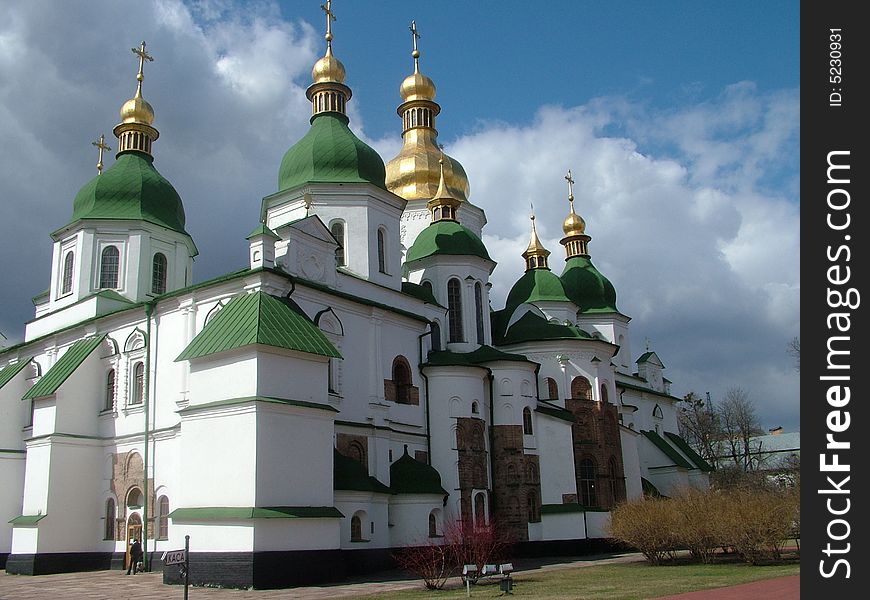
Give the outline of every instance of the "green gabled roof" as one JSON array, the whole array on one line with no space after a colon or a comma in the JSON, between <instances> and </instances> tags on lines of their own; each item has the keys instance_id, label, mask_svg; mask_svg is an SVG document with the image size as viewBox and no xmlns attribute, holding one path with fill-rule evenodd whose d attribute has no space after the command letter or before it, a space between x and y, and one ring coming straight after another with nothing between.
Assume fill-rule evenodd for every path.
<instances>
[{"instance_id":1,"label":"green gabled roof","mask_svg":"<svg viewBox=\"0 0 870 600\"><path fill-rule=\"evenodd\" d=\"M80 340L73 344L49 370L40 379L37 383L28 390L22 399L30 399L48 396L54 393L83 362L102 342L106 336L94 336Z\"/></svg>"},{"instance_id":2,"label":"green gabled roof","mask_svg":"<svg viewBox=\"0 0 870 600\"><path fill-rule=\"evenodd\" d=\"M653 430L642 430L641 433L645 436L677 466L692 470L697 469L662 437Z\"/></svg>"},{"instance_id":3,"label":"green gabled roof","mask_svg":"<svg viewBox=\"0 0 870 600\"><path fill-rule=\"evenodd\" d=\"M4 367L0 372L0 390L30 363L30 359L26 359L13 364L10 364Z\"/></svg>"},{"instance_id":4,"label":"green gabled roof","mask_svg":"<svg viewBox=\"0 0 870 600\"><path fill-rule=\"evenodd\" d=\"M540 510L540 514L559 514L583 512L587 511L582 504L576 503L546 504L541 505Z\"/></svg>"},{"instance_id":5,"label":"green gabled roof","mask_svg":"<svg viewBox=\"0 0 870 600\"><path fill-rule=\"evenodd\" d=\"M261 291L252 293L243 293L234 297L224 308L219 311L176 359L176 361L195 359L228 350L258 344L337 358L342 357L316 325L308 319L297 305L291 299L272 296Z\"/></svg>"},{"instance_id":6,"label":"green gabled roof","mask_svg":"<svg viewBox=\"0 0 870 600\"><path fill-rule=\"evenodd\" d=\"M402 293L412 296L427 303L440 306L431 291L424 286L409 282L402 282L401 288Z\"/></svg>"},{"instance_id":7,"label":"green gabled roof","mask_svg":"<svg viewBox=\"0 0 870 600\"><path fill-rule=\"evenodd\" d=\"M245 238L249 240L256 236L263 235L278 240L282 239L275 232L267 227L265 223L261 223Z\"/></svg>"},{"instance_id":8,"label":"green gabled roof","mask_svg":"<svg viewBox=\"0 0 870 600\"><path fill-rule=\"evenodd\" d=\"M642 477L641 480L642 485L642 489L644 496L656 498L668 498L661 494L655 485L645 478Z\"/></svg>"},{"instance_id":9,"label":"green gabled roof","mask_svg":"<svg viewBox=\"0 0 870 600\"><path fill-rule=\"evenodd\" d=\"M390 466L390 487L395 494L427 494L448 495L447 491L442 488L440 475L435 468L411 457L407 452L406 446L404 454Z\"/></svg>"},{"instance_id":10,"label":"green gabled roof","mask_svg":"<svg viewBox=\"0 0 870 600\"><path fill-rule=\"evenodd\" d=\"M539 399L539 404L534 411L559 419L572 423L576 421L574 414L570 411L559 406Z\"/></svg>"},{"instance_id":11,"label":"green gabled roof","mask_svg":"<svg viewBox=\"0 0 870 600\"><path fill-rule=\"evenodd\" d=\"M505 308L513 309L523 303L533 303L539 301L547 301L570 302L566 294L562 283L558 276L553 273L548 269L532 269L525 272L512 287L507 297Z\"/></svg>"},{"instance_id":12,"label":"green gabled roof","mask_svg":"<svg viewBox=\"0 0 870 600\"><path fill-rule=\"evenodd\" d=\"M455 221L443 220L432 223L423 230L417 237L406 255L405 263L407 264L430 256L439 255L476 256L492 262L482 241L474 232Z\"/></svg>"},{"instance_id":13,"label":"green gabled roof","mask_svg":"<svg viewBox=\"0 0 870 600\"><path fill-rule=\"evenodd\" d=\"M636 364L639 364L650 361L654 357L662 366L664 369L664 364L654 351L646 351L636 360Z\"/></svg>"},{"instance_id":14,"label":"green gabled roof","mask_svg":"<svg viewBox=\"0 0 870 600\"><path fill-rule=\"evenodd\" d=\"M527 362L531 362L524 355L507 353L496 349L490 346L483 345L471 352L463 353L448 351L434 351L429 353L427 362L423 366L461 366L470 365L477 366L483 363L504 360L504 361Z\"/></svg>"},{"instance_id":15,"label":"green gabled roof","mask_svg":"<svg viewBox=\"0 0 870 600\"><path fill-rule=\"evenodd\" d=\"M337 113L321 113L311 118L311 126L307 134L288 150L283 157L279 172L279 191L297 187L309 183L370 183L385 190L385 164L376 151L362 141L348 128L348 117Z\"/></svg>"},{"instance_id":16,"label":"green gabled roof","mask_svg":"<svg viewBox=\"0 0 870 600\"><path fill-rule=\"evenodd\" d=\"M611 282L598 271L588 257L576 256L568 260L560 278L563 284L566 295L580 308L581 312L618 312L616 305L616 291Z\"/></svg>"},{"instance_id":17,"label":"green gabled roof","mask_svg":"<svg viewBox=\"0 0 870 600\"><path fill-rule=\"evenodd\" d=\"M34 526L41 520L47 516L47 514L41 514L37 515L22 515L14 518L7 522L16 526Z\"/></svg>"},{"instance_id":18,"label":"green gabled roof","mask_svg":"<svg viewBox=\"0 0 870 600\"><path fill-rule=\"evenodd\" d=\"M391 494L392 490L374 477L370 476L364 466L358 461L343 455L334 449L334 485L333 490L358 491L387 494Z\"/></svg>"},{"instance_id":19,"label":"green gabled roof","mask_svg":"<svg viewBox=\"0 0 870 600\"><path fill-rule=\"evenodd\" d=\"M651 388L633 384L618 380L615 383L616 386L643 392L660 397L678 401L682 400L682 399Z\"/></svg>"},{"instance_id":20,"label":"green gabled roof","mask_svg":"<svg viewBox=\"0 0 870 600\"><path fill-rule=\"evenodd\" d=\"M263 518L343 518L344 516L337 508L328 506L280 506L276 507L212 507L178 508L171 512L168 516L175 520L207 520L211 521L240 520Z\"/></svg>"},{"instance_id":21,"label":"green gabled roof","mask_svg":"<svg viewBox=\"0 0 870 600\"><path fill-rule=\"evenodd\" d=\"M672 442L700 469L706 472L710 472L715 469L689 445L687 441L680 436L671 432L664 432L666 437Z\"/></svg>"},{"instance_id":22,"label":"green gabled roof","mask_svg":"<svg viewBox=\"0 0 870 600\"><path fill-rule=\"evenodd\" d=\"M153 223L185 234L185 215L181 199L176 190L153 166L153 158L146 154L138 152L125 152L120 154L112 165L85 185L76 195L71 223L84 219L141 220Z\"/></svg>"},{"instance_id":23,"label":"green gabled roof","mask_svg":"<svg viewBox=\"0 0 870 600\"><path fill-rule=\"evenodd\" d=\"M497 343L501 345L512 344L530 341L555 340L562 339L590 340L596 339L575 326L551 322L531 312L528 312L508 328L506 333L498 339Z\"/></svg>"}]
</instances>

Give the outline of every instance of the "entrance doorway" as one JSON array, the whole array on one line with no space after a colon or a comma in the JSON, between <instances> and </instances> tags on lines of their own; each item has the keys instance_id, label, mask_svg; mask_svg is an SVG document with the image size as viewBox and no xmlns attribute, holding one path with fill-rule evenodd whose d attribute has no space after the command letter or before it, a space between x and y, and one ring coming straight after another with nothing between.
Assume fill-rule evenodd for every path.
<instances>
[{"instance_id":1,"label":"entrance doorway","mask_svg":"<svg viewBox=\"0 0 870 600\"><path fill-rule=\"evenodd\" d=\"M131 544L134 539L139 540L142 544L142 532L143 530L141 518L138 513L132 513L129 518L127 524L127 534L125 548L124 570L129 569L131 560L130 551Z\"/></svg>"}]
</instances>

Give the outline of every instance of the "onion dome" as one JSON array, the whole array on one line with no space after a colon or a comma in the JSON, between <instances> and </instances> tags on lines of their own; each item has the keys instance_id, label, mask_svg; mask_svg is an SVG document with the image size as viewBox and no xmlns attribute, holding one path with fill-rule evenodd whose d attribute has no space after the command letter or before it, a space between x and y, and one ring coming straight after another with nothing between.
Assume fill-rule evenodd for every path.
<instances>
[{"instance_id":1,"label":"onion dome","mask_svg":"<svg viewBox=\"0 0 870 600\"><path fill-rule=\"evenodd\" d=\"M433 467L412 457L408 453L407 445L404 445L404 455L390 465L390 489L397 494L436 494L440 496L448 495L447 491L443 489L439 472Z\"/></svg>"},{"instance_id":2,"label":"onion dome","mask_svg":"<svg viewBox=\"0 0 870 600\"><path fill-rule=\"evenodd\" d=\"M586 224L582 217L576 214L574 208L573 182L574 182L570 169L569 169L565 178L568 183L569 192L568 197L570 208L570 212L563 223L563 231L565 236L560 242L566 249L566 260L576 256L588 256L588 243L592 238L585 234Z\"/></svg>"},{"instance_id":3,"label":"onion dome","mask_svg":"<svg viewBox=\"0 0 870 600\"><path fill-rule=\"evenodd\" d=\"M419 71L419 51L417 47L418 35L415 22L412 22L414 72L403 81L400 87L402 102L397 111L403 122L403 146L399 154L386 164L386 188L407 200L428 200L436 194L441 172L440 161L443 155L443 170L446 187L454 198L460 201L467 201L470 192L468 178L462 165L454 158L444 155L439 146L435 126L435 118L440 112L441 108L434 100L436 92L435 84L430 78Z\"/></svg>"},{"instance_id":4,"label":"onion dome","mask_svg":"<svg viewBox=\"0 0 870 600\"><path fill-rule=\"evenodd\" d=\"M533 303L543 301L570 302L562 283L559 277L548 269L532 269L523 274L512 287L508 294L505 306L511 310L524 303Z\"/></svg>"},{"instance_id":5,"label":"onion dome","mask_svg":"<svg viewBox=\"0 0 870 600\"><path fill-rule=\"evenodd\" d=\"M575 256L568 259L561 278L565 291L569 298L580 308L581 312L618 312L616 304L616 290L609 280L597 270L588 256Z\"/></svg>"},{"instance_id":6,"label":"onion dome","mask_svg":"<svg viewBox=\"0 0 870 600\"><path fill-rule=\"evenodd\" d=\"M543 245L539 239L536 231L534 214L530 215L531 225L531 231L530 242L527 248L522 255L526 262L526 271L534 269L549 269L548 264L548 257L550 253Z\"/></svg>"},{"instance_id":7,"label":"onion dome","mask_svg":"<svg viewBox=\"0 0 870 600\"><path fill-rule=\"evenodd\" d=\"M331 23L335 20L329 0L321 8L327 13L326 54L316 62L312 71L312 83L305 93L312 104L311 126L307 134L285 153L279 171L279 192L309 183L370 183L386 190L384 161L377 152L358 138L348 127L349 120L346 114L346 104L353 92L344 83L346 72L341 62L333 55Z\"/></svg>"},{"instance_id":8,"label":"onion dome","mask_svg":"<svg viewBox=\"0 0 870 600\"><path fill-rule=\"evenodd\" d=\"M405 264L435 255L445 255L474 256L491 261L485 246L473 231L453 220L441 220L431 224L420 233L407 253Z\"/></svg>"},{"instance_id":9,"label":"onion dome","mask_svg":"<svg viewBox=\"0 0 870 600\"><path fill-rule=\"evenodd\" d=\"M101 170L102 157L98 164L99 174L80 189L74 200L72 222L84 219L117 220L142 220L185 234L185 215L181 198L173 186L154 167L150 144L160 135L152 126L154 115L153 107L142 97L142 87L144 62L154 60L145 50L145 41L140 46L131 50L139 57L138 85L135 96L123 104L120 112L121 122L113 130L119 141L119 149L115 163L105 171ZM100 143L94 143L101 151L108 148L101 137Z\"/></svg>"},{"instance_id":10,"label":"onion dome","mask_svg":"<svg viewBox=\"0 0 870 600\"><path fill-rule=\"evenodd\" d=\"M444 155L439 161L440 172L439 185L433 198L427 204L431 214L433 222L444 220L449 220L458 221L458 217L457 213L460 201L453 196L446 184L444 173Z\"/></svg>"}]
</instances>

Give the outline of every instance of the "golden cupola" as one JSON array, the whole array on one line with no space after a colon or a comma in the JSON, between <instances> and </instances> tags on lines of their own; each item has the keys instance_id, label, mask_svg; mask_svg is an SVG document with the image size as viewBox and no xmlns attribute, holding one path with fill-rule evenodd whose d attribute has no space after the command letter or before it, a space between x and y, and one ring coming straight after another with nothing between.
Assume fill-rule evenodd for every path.
<instances>
[{"instance_id":1,"label":"golden cupola","mask_svg":"<svg viewBox=\"0 0 870 600\"><path fill-rule=\"evenodd\" d=\"M332 45L333 37L331 25L335 18L331 5L331 0L327 0L326 4L321 6L326 14L327 31L324 37L327 42L326 54L316 62L312 69L312 83L306 91L306 95L312 104L312 114L316 115L326 112L334 112L346 115L346 104L350 99L352 95L351 89L344 84L346 76L346 69L340 60L334 56Z\"/></svg>"},{"instance_id":2,"label":"golden cupola","mask_svg":"<svg viewBox=\"0 0 870 600\"><path fill-rule=\"evenodd\" d=\"M566 260L576 256L588 256L588 243L592 238L585 233L586 224L582 217L576 214L574 207L573 185L574 181L570 169L564 177L568 183L568 198L570 206L570 212L563 223L563 231L565 236L560 242L566 249Z\"/></svg>"},{"instance_id":3,"label":"golden cupola","mask_svg":"<svg viewBox=\"0 0 870 600\"><path fill-rule=\"evenodd\" d=\"M442 168L445 185L454 199L464 201L468 199L469 185L467 176L461 164L455 159L444 154L438 144L435 120L441 109L435 101L436 88L433 80L419 71L418 35L416 24L412 21L410 28L413 38L414 72L403 81L400 87L402 101L397 110L403 124L403 145L399 154L386 164L386 185L389 190L407 200L428 200L433 198L438 191Z\"/></svg>"},{"instance_id":4,"label":"golden cupola","mask_svg":"<svg viewBox=\"0 0 870 600\"><path fill-rule=\"evenodd\" d=\"M445 162L443 154L439 161L439 172L440 172L438 189L432 198L427 204L431 214L433 223L446 220L458 222L458 209L461 202L453 196L447 187L444 174L444 166Z\"/></svg>"},{"instance_id":5,"label":"golden cupola","mask_svg":"<svg viewBox=\"0 0 870 600\"><path fill-rule=\"evenodd\" d=\"M526 262L526 270L539 269L549 269L548 264L548 257L550 253L543 245L540 240L536 231L535 222L535 214L530 214L531 226L531 233L529 245L522 255Z\"/></svg>"},{"instance_id":6,"label":"golden cupola","mask_svg":"<svg viewBox=\"0 0 870 600\"><path fill-rule=\"evenodd\" d=\"M139 67L137 75L137 89L134 97L126 101L120 109L121 122L113 128L113 133L119 140L118 153L129 151L138 151L150 155L152 142L159 138L159 132L152 126L154 119L154 111L152 107L142 96L142 83L144 79L144 61L153 61L153 57L146 52L146 45L144 40L139 47L131 50L139 57Z\"/></svg>"}]
</instances>

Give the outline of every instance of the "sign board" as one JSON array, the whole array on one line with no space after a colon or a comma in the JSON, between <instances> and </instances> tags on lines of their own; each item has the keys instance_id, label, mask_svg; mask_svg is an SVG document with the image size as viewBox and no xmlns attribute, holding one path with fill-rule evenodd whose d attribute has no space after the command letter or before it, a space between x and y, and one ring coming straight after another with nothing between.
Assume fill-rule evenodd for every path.
<instances>
[{"instance_id":1,"label":"sign board","mask_svg":"<svg viewBox=\"0 0 870 600\"><path fill-rule=\"evenodd\" d=\"M164 555L164 564L167 565L185 564L185 550L175 550L173 551L167 551Z\"/></svg>"}]
</instances>

